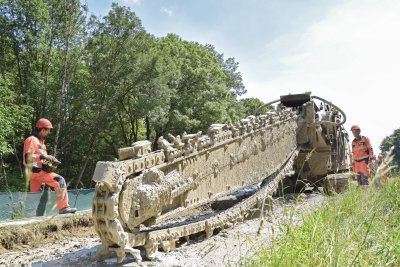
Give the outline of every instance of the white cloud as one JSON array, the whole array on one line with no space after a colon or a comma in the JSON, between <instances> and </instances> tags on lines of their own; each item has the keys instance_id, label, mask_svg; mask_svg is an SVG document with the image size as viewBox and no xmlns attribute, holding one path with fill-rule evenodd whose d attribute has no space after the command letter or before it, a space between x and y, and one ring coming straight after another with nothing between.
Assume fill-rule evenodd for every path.
<instances>
[{"instance_id":1,"label":"white cloud","mask_svg":"<svg viewBox=\"0 0 400 267\"><path fill-rule=\"evenodd\" d=\"M127 5L131 4L135 5L136 3L136 5L140 4L141 0L120 0L125 4L129 4Z\"/></svg>"},{"instance_id":2,"label":"white cloud","mask_svg":"<svg viewBox=\"0 0 400 267\"><path fill-rule=\"evenodd\" d=\"M310 26L307 31L302 34L300 38L294 41L289 33L282 36L266 46L265 59L273 57L275 62L265 63L265 73L274 71L275 77L251 79L251 83L247 82L246 86L250 96L256 96L266 102L278 98L281 94L311 91L316 95L326 98L341 107L347 114L348 122L345 126L349 128L351 124L359 124L362 128L362 133L370 137L376 150L384 137L391 134L394 129L400 128L400 119L396 111L399 106L397 92L400 88L400 36L398 32L400 25L400 2L393 0L354 0L333 8L323 20ZM246 69L244 75L245 83L247 74L252 70ZM262 69L262 63L257 67ZM254 77L249 73L248 77Z\"/></svg>"},{"instance_id":3,"label":"white cloud","mask_svg":"<svg viewBox=\"0 0 400 267\"><path fill-rule=\"evenodd\" d=\"M174 15L174 11L172 9L164 7L163 8L162 6L161 11L169 16L170 16Z\"/></svg>"}]
</instances>

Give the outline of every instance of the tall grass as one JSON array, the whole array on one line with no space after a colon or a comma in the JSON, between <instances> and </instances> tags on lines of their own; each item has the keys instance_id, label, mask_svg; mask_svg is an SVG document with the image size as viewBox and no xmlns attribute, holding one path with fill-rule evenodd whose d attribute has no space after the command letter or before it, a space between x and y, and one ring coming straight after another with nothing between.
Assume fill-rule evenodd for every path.
<instances>
[{"instance_id":1,"label":"tall grass","mask_svg":"<svg viewBox=\"0 0 400 267\"><path fill-rule=\"evenodd\" d=\"M393 178L379 189L372 186L366 190L361 190L352 185L347 192L327 199L325 204L319 209L303 216L303 224L297 227L292 224L285 225L283 234L280 238L272 240L272 244L267 245L251 259L244 260L240 265L247 266L400 266L400 178Z\"/></svg>"}]
</instances>

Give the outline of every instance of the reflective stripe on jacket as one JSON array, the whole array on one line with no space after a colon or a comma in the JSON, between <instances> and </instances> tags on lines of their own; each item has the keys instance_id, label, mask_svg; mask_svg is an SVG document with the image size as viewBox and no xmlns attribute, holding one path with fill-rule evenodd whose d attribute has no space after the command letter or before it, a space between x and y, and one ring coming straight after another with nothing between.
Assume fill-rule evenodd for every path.
<instances>
[{"instance_id":1,"label":"reflective stripe on jacket","mask_svg":"<svg viewBox=\"0 0 400 267\"><path fill-rule=\"evenodd\" d=\"M26 166L27 162L27 158L31 157L32 159L32 167L37 168L42 168L42 165L41 156L47 155L47 150L43 140L38 138L37 137L32 135L33 136L28 137L24 142L23 161L24 166Z\"/></svg>"},{"instance_id":2,"label":"reflective stripe on jacket","mask_svg":"<svg viewBox=\"0 0 400 267\"><path fill-rule=\"evenodd\" d=\"M367 159L372 159L373 157L373 151L369 138L362 135L360 139L354 139L352 142L352 157L354 161L361 161Z\"/></svg>"}]
</instances>

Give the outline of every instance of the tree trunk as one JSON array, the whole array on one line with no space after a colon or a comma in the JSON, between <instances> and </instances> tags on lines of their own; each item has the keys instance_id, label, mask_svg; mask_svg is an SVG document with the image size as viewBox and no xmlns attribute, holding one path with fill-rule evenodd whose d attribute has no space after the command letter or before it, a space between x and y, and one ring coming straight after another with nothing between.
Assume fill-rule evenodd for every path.
<instances>
[{"instance_id":1,"label":"tree trunk","mask_svg":"<svg viewBox=\"0 0 400 267\"><path fill-rule=\"evenodd\" d=\"M71 21L68 21L66 40L66 44L64 49L63 68L62 79L59 94L57 101L57 120L56 133L55 137L53 153L55 157L57 154L57 148L60 136L61 125L65 117L65 110L63 110L63 101L66 101L67 89L69 85L68 77L69 63L68 58L70 41L72 33L72 25Z\"/></svg>"},{"instance_id":2,"label":"tree trunk","mask_svg":"<svg viewBox=\"0 0 400 267\"><path fill-rule=\"evenodd\" d=\"M151 132L150 124L149 119L149 117L147 116L145 116L146 132L146 139L149 140L150 140Z\"/></svg>"},{"instance_id":3,"label":"tree trunk","mask_svg":"<svg viewBox=\"0 0 400 267\"><path fill-rule=\"evenodd\" d=\"M43 89L43 96L42 94L43 99L42 100L41 111L40 118L45 113L47 104L47 97L48 85L49 71L51 63L52 45L53 45L54 35L54 25L53 21L54 17L54 6L55 5L51 4L51 17L50 36L47 49L46 58L43 63L42 68L42 78L44 82Z\"/></svg>"},{"instance_id":4,"label":"tree trunk","mask_svg":"<svg viewBox=\"0 0 400 267\"><path fill-rule=\"evenodd\" d=\"M74 184L75 184L75 188L76 190L81 180L86 169L88 163L91 157L91 154L90 154L93 149L93 147L98 136L98 132L97 134L95 134L91 140L91 142L88 147L85 154L86 154L83 166L82 167L80 173L78 177L75 181Z\"/></svg>"},{"instance_id":5,"label":"tree trunk","mask_svg":"<svg viewBox=\"0 0 400 267\"><path fill-rule=\"evenodd\" d=\"M122 116L121 115L118 111L117 114L117 115L121 130L125 145L128 146L130 145L128 139L125 128Z\"/></svg>"},{"instance_id":6,"label":"tree trunk","mask_svg":"<svg viewBox=\"0 0 400 267\"><path fill-rule=\"evenodd\" d=\"M139 123L137 118L135 116L134 121L135 127L133 132L134 136L134 142L137 142L138 140L138 135Z\"/></svg>"},{"instance_id":7,"label":"tree trunk","mask_svg":"<svg viewBox=\"0 0 400 267\"><path fill-rule=\"evenodd\" d=\"M24 172L23 171L21 162L18 155L15 143L15 141L13 138L13 142L14 154L17 162L18 167L21 177L25 176L24 175Z\"/></svg>"},{"instance_id":8,"label":"tree trunk","mask_svg":"<svg viewBox=\"0 0 400 267\"><path fill-rule=\"evenodd\" d=\"M158 148L157 140L162 136L162 131L160 130L156 130L155 141L154 139L153 146L153 151L156 151Z\"/></svg>"},{"instance_id":9,"label":"tree trunk","mask_svg":"<svg viewBox=\"0 0 400 267\"><path fill-rule=\"evenodd\" d=\"M85 171L90 158L90 155L87 155L85 159L84 163L81 169L80 173L78 177L74 183L74 188L77 189L80 182Z\"/></svg>"}]
</instances>

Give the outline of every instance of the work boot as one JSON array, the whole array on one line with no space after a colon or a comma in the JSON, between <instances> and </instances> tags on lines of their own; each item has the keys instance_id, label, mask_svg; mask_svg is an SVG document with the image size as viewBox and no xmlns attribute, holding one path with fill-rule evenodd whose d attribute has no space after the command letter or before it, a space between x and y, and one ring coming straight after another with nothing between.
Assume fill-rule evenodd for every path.
<instances>
[{"instance_id":1,"label":"work boot","mask_svg":"<svg viewBox=\"0 0 400 267\"><path fill-rule=\"evenodd\" d=\"M70 208L69 206L64 208L60 210L59 209L59 214L75 213L77 210L76 208Z\"/></svg>"}]
</instances>

